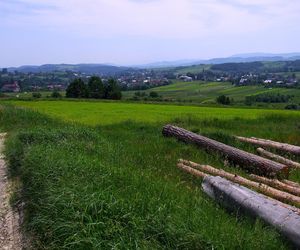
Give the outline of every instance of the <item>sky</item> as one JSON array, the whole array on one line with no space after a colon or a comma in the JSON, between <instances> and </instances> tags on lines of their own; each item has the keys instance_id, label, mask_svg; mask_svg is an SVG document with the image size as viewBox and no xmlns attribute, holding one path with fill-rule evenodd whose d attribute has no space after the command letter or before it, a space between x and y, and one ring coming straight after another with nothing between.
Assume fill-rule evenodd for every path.
<instances>
[{"instance_id":1,"label":"sky","mask_svg":"<svg viewBox=\"0 0 300 250\"><path fill-rule=\"evenodd\" d=\"M277 53L300 52L300 0L0 0L0 67L27 65L39 65L49 63L107 63L121 65L129 65L186 59L205 59L230 56L234 54L260 52Z\"/></svg>"}]
</instances>

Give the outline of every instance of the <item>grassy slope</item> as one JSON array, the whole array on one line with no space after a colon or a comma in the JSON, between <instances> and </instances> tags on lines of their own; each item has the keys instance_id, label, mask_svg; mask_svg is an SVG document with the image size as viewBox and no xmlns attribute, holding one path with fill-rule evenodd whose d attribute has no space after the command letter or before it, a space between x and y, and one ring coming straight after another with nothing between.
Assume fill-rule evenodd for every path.
<instances>
[{"instance_id":1,"label":"grassy slope","mask_svg":"<svg viewBox=\"0 0 300 250\"><path fill-rule=\"evenodd\" d=\"M236 102L240 102L244 101L246 95L254 95L264 93L278 93L290 95L294 95L292 102L300 103L300 89L271 88L269 89L265 88L262 86L247 86L235 87L230 83L220 83L216 82L206 83L198 81L193 82L176 82L170 85L154 88L146 91L144 91L148 93L152 91L158 92L163 98L179 100L190 100L202 103L206 103L215 102L216 97L223 95L229 96L229 97L234 99ZM128 98L133 96L135 91L128 92L123 92L124 97Z\"/></svg>"},{"instance_id":2,"label":"grassy slope","mask_svg":"<svg viewBox=\"0 0 300 250\"><path fill-rule=\"evenodd\" d=\"M43 113L69 121L78 121L84 125L64 123L30 111L7 108L0 112L0 129L12 132L7 147L7 155L10 160L14 175L20 175L24 184L24 197L27 203L28 228L35 233L37 247L49 249L65 248L70 249L99 249L107 248L130 249L134 248L155 249L204 249L208 248L243 249L285 249L289 247L278 234L258 221L254 221L247 217L238 217L225 211L208 198L199 188L200 182L175 169L176 160L181 157L222 167L222 159L191 146L161 137L161 126L168 121L245 149L254 150L251 146L235 142L230 135L235 134L270 138L300 144L299 128L300 114L296 112L222 109L155 105L141 105L118 103L41 102L19 102L14 104L35 108ZM300 172L294 172L291 179L300 180ZM246 174L242 170L230 168L230 170L242 174ZM89 128L89 124L98 126ZM135 119L128 121L133 115Z\"/></svg>"}]
</instances>

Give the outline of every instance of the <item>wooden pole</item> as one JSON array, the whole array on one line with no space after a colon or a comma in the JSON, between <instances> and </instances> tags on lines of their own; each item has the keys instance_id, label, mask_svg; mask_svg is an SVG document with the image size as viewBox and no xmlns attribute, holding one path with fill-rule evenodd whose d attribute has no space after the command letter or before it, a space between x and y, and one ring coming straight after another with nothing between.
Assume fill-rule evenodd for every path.
<instances>
[{"instance_id":1,"label":"wooden pole","mask_svg":"<svg viewBox=\"0 0 300 250\"><path fill-rule=\"evenodd\" d=\"M300 147L298 146L293 145L285 143L282 143L264 139L257 138L253 137L249 138L244 137L236 136L236 139L240 140L240 141L249 143L265 147L273 148L279 150L297 155L300 155Z\"/></svg>"},{"instance_id":2,"label":"wooden pole","mask_svg":"<svg viewBox=\"0 0 300 250\"><path fill-rule=\"evenodd\" d=\"M300 217L297 213L293 212L293 207L287 205L263 195L255 192L247 188L240 186L220 177L207 176L203 179L202 185L204 192L219 203L229 209L244 213L261 219L267 223L273 226L291 241L296 247L300 247Z\"/></svg>"},{"instance_id":3,"label":"wooden pole","mask_svg":"<svg viewBox=\"0 0 300 250\"><path fill-rule=\"evenodd\" d=\"M183 163L179 163L178 162L177 167L185 171L186 172L191 174L197 177L203 178L209 175L207 174L206 174L200 171L185 165Z\"/></svg>"},{"instance_id":4,"label":"wooden pole","mask_svg":"<svg viewBox=\"0 0 300 250\"><path fill-rule=\"evenodd\" d=\"M300 184L289 180L284 179L283 181L282 179L282 182L294 187L299 188L300 188Z\"/></svg>"},{"instance_id":5,"label":"wooden pole","mask_svg":"<svg viewBox=\"0 0 300 250\"><path fill-rule=\"evenodd\" d=\"M294 187L278 180L276 179L270 179L263 177L251 174L250 177L251 180L261 183L263 183L270 186L283 191L288 192L297 196L300 196L300 188Z\"/></svg>"},{"instance_id":6,"label":"wooden pole","mask_svg":"<svg viewBox=\"0 0 300 250\"><path fill-rule=\"evenodd\" d=\"M283 157L272 153L267 151L262 148L257 148L257 151L261 156L266 157L270 159L278 162L290 167L295 168L299 168L300 170L300 163L298 163Z\"/></svg>"},{"instance_id":7,"label":"wooden pole","mask_svg":"<svg viewBox=\"0 0 300 250\"><path fill-rule=\"evenodd\" d=\"M248 168L250 171L258 173L262 175L273 177L277 176L278 178L287 177L289 172L288 167L284 165L264 158L244 151L224 144L200 135L191 132L181 128L175 126L169 125L165 125L162 132L164 136L172 136L182 141L195 144L198 146L214 152L218 152L224 156L229 160L239 165L244 168Z\"/></svg>"},{"instance_id":8,"label":"wooden pole","mask_svg":"<svg viewBox=\"0 0 300 250\"><path fill-rule=\"evenodd\" d=\"M193 162L180 159L178 164L182 164L188 167L194 168L201 171L202 172L207 173L214 176L219 176L227 179L236 183L247 187L252 188L264 194L284 202L288 202L300 207L300 197L291 194L286 192L281 191L264 184L255 182L234 174L229 173L221 169L217 169L212 167L213 166L205 165L201 165Z\"/></svg>"}]
</instances>

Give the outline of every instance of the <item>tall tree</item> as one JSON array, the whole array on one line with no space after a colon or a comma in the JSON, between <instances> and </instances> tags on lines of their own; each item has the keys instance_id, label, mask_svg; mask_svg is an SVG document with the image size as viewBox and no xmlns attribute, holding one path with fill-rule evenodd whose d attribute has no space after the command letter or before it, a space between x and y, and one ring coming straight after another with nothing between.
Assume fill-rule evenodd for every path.
<instances>
[{"instance_id":1,"label":"tall tree","mask_svg":"<svg viewBox=\"0 0 300 250\"><path fill-rule=\"evenodd\" d=\"M93 98L98 99L103 98L104 94L104 86L100 77L94 76L90 78L88 82L89 96L91 98Z\"/></svg>"},{"instance_id":2,"label":"tall tree","mask_svg":"<svg viewBox=\"0 0 300 250\"><path fill-rule=\"evenodd\" d=\"M69 98L87 98L88 96L88 89L86 85L83 81L83 80L79 78L80 79L75 79L74 81L69 84L66 90L66 97Z\"/></svg>"},{"instance_id":3,"label":"tall tree","mask_svg":"<svg viewBox=\"0 0 300 250\"><path fill-rule=\"evenodd\" d=\"M121 89L116 80L112 78L110 79L109 79L107 84L105 85L104 98L106 99L110 99L117 100L121 99L122 96Z\"/></svg>"}]
</instances>

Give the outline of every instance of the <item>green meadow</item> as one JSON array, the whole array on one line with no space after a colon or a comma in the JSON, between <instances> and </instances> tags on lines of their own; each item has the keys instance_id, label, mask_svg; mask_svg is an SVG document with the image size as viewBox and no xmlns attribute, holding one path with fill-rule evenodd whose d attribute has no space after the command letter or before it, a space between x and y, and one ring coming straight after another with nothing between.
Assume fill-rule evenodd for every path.
<instances>
[{"instance_id":1,"label":"green meadow","mask_svg":"<svg viewBox=\"0 0 300 250\"><path fill-rule=\"evenodd\" d=\"M233 135L262 137L300 145L300 112L277 110L222 108L115 102L57 101L7 101L2 103L0 110L0 131L7 131L9 135L6 145L6 157L9 162L11 178L19 180L22 186L13 199L11 203L25 202L25 229L31 239L33 249L276 249L291 249L290 243L271 227L246 215L240 215L223 209L201 191L201 181L181 172L176 167L177 159L182 158L219 167L245 176L249 173L243 168L223 165L223 159L217 155L160 135L163 125L171 123L254 153L256 149L250 145L235 141ZM289 179L300 182L300 171L292 171Z\"/></svg>"},{"instance_id":2,"label":"green meadow","mask_svg":"<svg viewBox=\"0 0 300 250\"><path fill-rule=\"evenodd\" d=\"M197 118L201 120L208 119L225 119L225 120L237 118L254 119L274 114L298 116L300 117L300 113L292 111L276 110L251 109L239 108L205 107L174 105L152 104L131 103L113 102L63 101L8 101L7 103L38 111L56 118L59 118L63 120L83 123L87 125L98 125L117 124L125 121L159 123L162 124L165 122L171 121L175 118L181 119L185 119L190 117Z\"/></svg>"}]
</instances>

